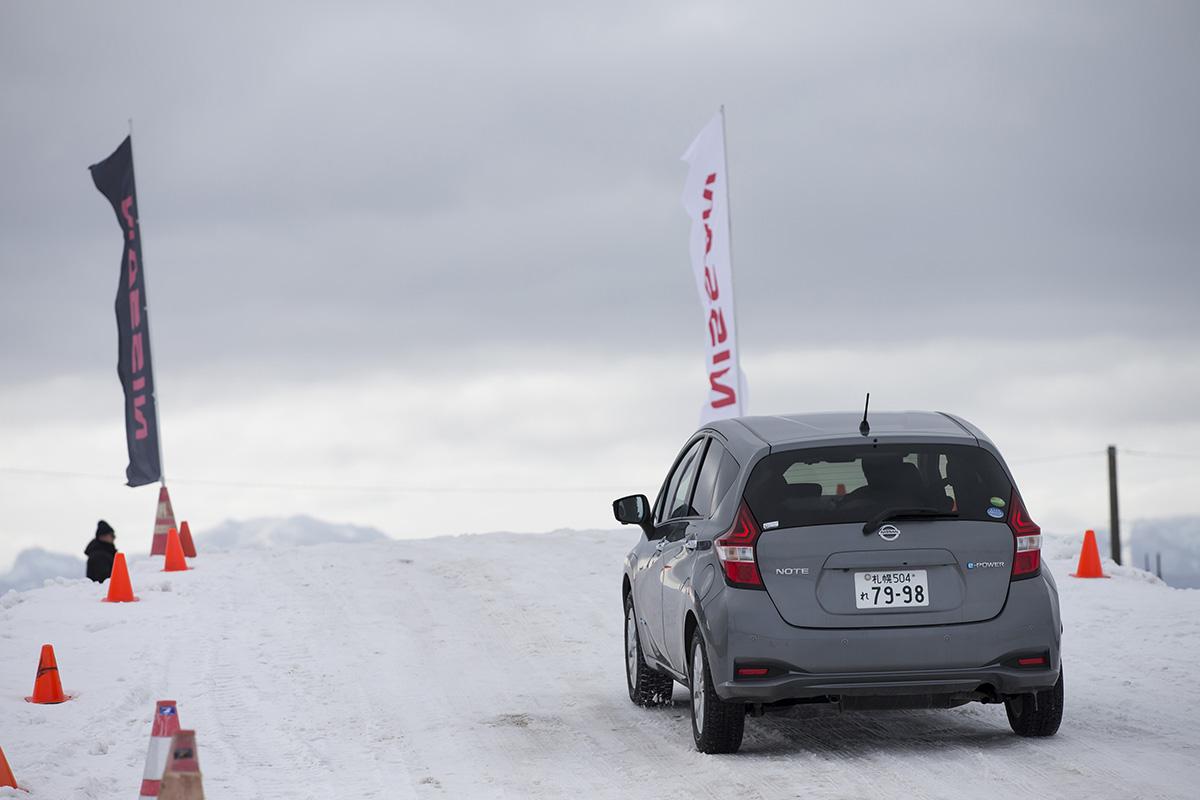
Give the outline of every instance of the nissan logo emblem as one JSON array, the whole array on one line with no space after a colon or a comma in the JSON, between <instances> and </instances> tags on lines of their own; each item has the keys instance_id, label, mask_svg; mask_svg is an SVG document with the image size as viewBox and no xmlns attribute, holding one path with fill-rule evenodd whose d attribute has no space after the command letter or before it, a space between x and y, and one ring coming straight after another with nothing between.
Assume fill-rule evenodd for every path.
<instances>
[{"instance_id":1,"label":"nissan logo emblem","mask_svg":"<svg viewBox=\"0 0 1200 800\"><path fill-rule=\"evenodd\" d=\"M878 535L884 540L890 542L896 540L900 534L900 530L892 525L888 524L878 528Z\"/></svg>"}]
</instances>

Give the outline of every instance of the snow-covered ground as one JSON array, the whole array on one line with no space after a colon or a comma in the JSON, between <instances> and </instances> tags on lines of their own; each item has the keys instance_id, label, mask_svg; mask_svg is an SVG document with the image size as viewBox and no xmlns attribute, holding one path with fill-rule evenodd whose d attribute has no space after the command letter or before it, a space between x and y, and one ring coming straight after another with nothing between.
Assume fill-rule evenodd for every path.
<instances>
[{"instance_id":1,"label":"snow-covered ground","mask_svg":"<svg viewBox=\"0 0 1200 800\"><path fill-rule=\"evenodd\" d=\"M1195 711L1200 705L1200 591L1170 589L1140 571L1108 565L1113 580L1072 580L1075 541L1050 541L1046 549L1063 594L1067 708L1062 730L1051 740L1023 740L1010 735L1002 707L973 705L949 711L853 714L810 708L749 720L741 754L715 757L694 752L682 688L673 707L645 711L627 701L621 656L620 564L634 531L522 535L503 534L202 553L189 573L164 575L150 558L131 563L139 604L103 605L103 589L86 581L68 581L0 598L0 744L29 795L0 788L0 796L44 800L132 797L140 782L155 699L176 699L184 726L196 728L207 795L214 798L905 797L938 798L1040 796L1060 798L1191 797L1200 781L1200 744ZM64 684L78 698L59 706L26 705L41 643L54 643Z\"/></svg>"}]
</instances>

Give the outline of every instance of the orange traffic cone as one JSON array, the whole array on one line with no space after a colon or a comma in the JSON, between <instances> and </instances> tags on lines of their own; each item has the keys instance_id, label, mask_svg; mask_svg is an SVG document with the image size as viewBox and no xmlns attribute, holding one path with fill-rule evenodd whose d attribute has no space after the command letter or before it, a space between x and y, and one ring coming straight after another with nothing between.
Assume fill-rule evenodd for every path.
<instances>
[{"instance_id":1,"label":"orange traffic cone","mask_svg":"<svg viewBox=\"0 0 1200 800\"><path fill-rule=\"evenodd\" d=\"M103 602L135 602L139 599L134 596L124 553L117 553L114 558L108 593Z\"/></svg>"},{"instance_id":2,"label":"orange traffic cone","mask_svg":"<svg viewBox=\"0 0 1200 800\"><path fill-rule=\"evenodd\" d=\"M57 704L72 699L63 693L54 651L52 645L46 644L42 647L33 695L24 699L28 702L38 704Z\"/></svg>"},{"instance_id":3,"label":"orange traffic cone","mask_svg":"<svg viewBox=\"0 0 1200 800\"><path fill-rule=\"evenodd\" d=\"M166 551L167 539L169 529L176 527L173 509L167 488L164 484L160 489L156 513L156 517L152 543L151 555L164 555Z\"/></svg>"},{"instance_id":4,"label":"orange traffic cone","mask_svg":"<svg viewBox=\"0 0 1200 800\"><path fill-rule=\"evenodd\" d=\"M1072 577L1083 578L1105 578L1110 577L1103 573L1094 531L1087 529L1077 568L1077 572L1072 574Z\"/></svg>"},{"instance_id":5,"label":"orange traffic cone","mask_svg":"<svg viewBox=\"0 0 1200 800\"><path fill-rule=\"evenodd\" d=\"M163 571L168 572L188 570L178 532L175 528L171 528L167 535L167 542L165 554L165 562Z\"/></svg>"},{"instance_id":6,"label":"orange traffic cone","mask_svg":"<svg viewBox=\"0 0 1200 800\"><path fill-rule=\"evenodd\" d=\"M6 759L2 748L0 748L0 788L20 788L17 783L13 773Z\"/></svg>"},{"instance_id":7,"label":"orange traffic cone","mask_svg":"<svg viewBox=\"0 0 1200 800\"><path fill-rule=\"evenodd\" d=\"M184 555L188 558L195 558L197 553L189 527L189 523L186 520L181 522L179 530L179 535Z\"/></svg>"}]
</instances>

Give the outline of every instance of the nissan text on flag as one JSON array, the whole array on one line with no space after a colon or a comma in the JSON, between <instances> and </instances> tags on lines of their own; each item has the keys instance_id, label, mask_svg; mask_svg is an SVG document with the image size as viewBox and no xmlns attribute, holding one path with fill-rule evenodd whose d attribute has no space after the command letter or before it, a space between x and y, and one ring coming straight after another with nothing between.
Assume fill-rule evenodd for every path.
<instances>
[{"instance_id":1,"label":"nissan text on flag","mask_svg":"<svg viewBox=\"0 0 1200 800\"><path fill-rule=\"evenodd\" d=\"M981 430L957 416L931 412L876 413L861 422L853 412L737 418L705 424L689 438L668 470L652 504L644 494L621 498L612 504L617 521L642 528L622 572L627 683L630 699L641 706L670 700L674 681L690 688L694 741L703 753L733 752L740 748L746 716L797 703L830 703L847 710L953 707L970 702L1003 703L1014 733L1039 738L1056 733L1063 713L1062 629L1056 583L1040 559L1041 536L999 451Z\"/></svg>"},{"instance_id":2,"label":"nissan text on flag","mask_svg":"<svg viewBox=\"0 0 1200 800\"><path fill-rule=\"evenodd\" d=\"M690 255L704 314L706 363L708 394L701 412L700 424L745 414L745 381L740 367L734 297L727 165L724 130L724 113L723 108L697 136L682 158L690 165L681 202L692 220L689 244Z\"/></svg>"},{"instance_id":3,"label":"nissan text on flag","mask_svg":"<svg viewBox=\"0 0 1200 800\"><path fill-rule=\"evenodd\" d=\"M125 393L127 446L129 462L126 472L127 483L131 488L162 480L162 452L158 426L158 414L149 329L148 304L133 162L132 139L129 135L107 159L89 167L96 187L111 204L122 233L123 246L115 308L118 330L118 374Z\"/></svg>"}]
</instances>

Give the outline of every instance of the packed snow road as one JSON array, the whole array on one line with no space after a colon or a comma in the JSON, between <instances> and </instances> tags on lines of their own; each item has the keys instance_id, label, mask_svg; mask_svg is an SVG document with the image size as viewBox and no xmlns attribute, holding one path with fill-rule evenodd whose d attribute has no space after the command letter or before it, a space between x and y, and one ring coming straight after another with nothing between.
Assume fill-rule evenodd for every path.
<instances>
[{"instance_id":1,"label":"packed snow road","mask_svg":"<svg viewBox=\"0 0 1200 800\"><path fill-rule=\"evenodd\" d=\"M1195 715L1200 705L1200 592L1167 588L1133 570L1116 568L1114 580L1073 581L1066 545L1046 549L1063 594L1067 713L1057 738L1025 741L1010 734L1002 706L973 705L953 710L849 714L811 707L749 720L741 754L708 757L693 751L684 689L677 687L674 707L645 711L628 702L623 676L620 565L634 531L479 536L200 555L193 572L165 576L149 559L133 563L133 581L142 603L102 605L98 588L82 580L0 598L0 744L29 795L0 788L0 796L45 800L133 797L140 782L155 699L176 699L184 727L196 728L207 795L214 798L482 798L495 797L722 798L1190 797L1200 780L1200 744ZM65 688L79 697L61 706L26 705L41 643L54 643Z\"/></svg>"}]
</instances>

